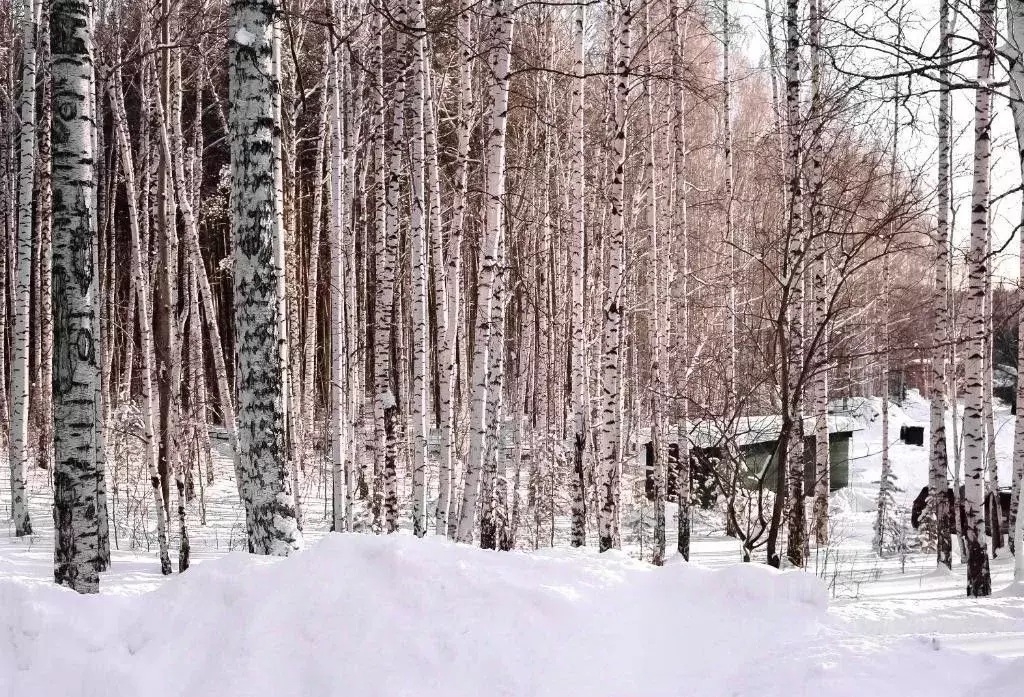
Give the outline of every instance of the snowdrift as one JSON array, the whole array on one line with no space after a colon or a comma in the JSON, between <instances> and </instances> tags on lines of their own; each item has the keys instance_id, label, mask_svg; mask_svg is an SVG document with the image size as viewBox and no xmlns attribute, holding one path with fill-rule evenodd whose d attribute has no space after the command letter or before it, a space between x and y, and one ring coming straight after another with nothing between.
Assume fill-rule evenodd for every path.
<instances>
[{"instance_id":1,"label":"snowdrift","mask_svg":"<svg viewBox=\"0 0 1024 697\"><path fill-rule=\"evenodd\" d=\"M302 554L277 561L236 554L203 563L150 593L136 597L81 597L63 589L0 580L0 696L43 697L71 695L112 697L405 696L555 696L758 695L870 696L962 695L996 675L1021 666L945 649L925 637L885 640L850 632L828 615L825 590L809 575L744 564L713 571L676 561L659 570L614 552L602 555L586 550L557 550L532 554L487 552L438 540L332 534Z\"/></svg>"}]
</instances>

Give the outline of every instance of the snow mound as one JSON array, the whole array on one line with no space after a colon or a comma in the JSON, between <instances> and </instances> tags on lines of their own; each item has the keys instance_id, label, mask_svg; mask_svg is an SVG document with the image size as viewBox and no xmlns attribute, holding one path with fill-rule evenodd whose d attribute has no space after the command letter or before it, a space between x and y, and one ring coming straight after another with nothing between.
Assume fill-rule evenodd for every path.
<instances>
[{"instance_id":1,"label":"snow mound","mask_svg":"<svg viewBox=\"0 0 1024 697\"><path fill-rule=\"evenodd\" d=\"M0 695L168 696L396 696L659 695L770 695L819 694L834 697L898 694L958 695L994 671L990 659L942 650L928 642L902 639L895 643L848 632L828 616L825 590L812 575L747 564L712 571L675 560L660 570L620 554L564 549L532 554L488 552L439 540L332 534L306 551L285 560L261 559L238 553L201 564L153 592L137 597L81 597L62 589L0 581Z\"/></svg>"}]
</instances>

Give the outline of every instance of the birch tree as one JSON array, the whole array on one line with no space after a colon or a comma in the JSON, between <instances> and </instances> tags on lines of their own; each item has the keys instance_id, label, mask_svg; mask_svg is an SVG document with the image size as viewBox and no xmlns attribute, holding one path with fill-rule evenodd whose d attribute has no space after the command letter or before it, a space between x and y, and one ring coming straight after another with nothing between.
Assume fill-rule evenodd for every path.
<instances>
[{"instance_id":1,"label":"birch tree","mask_svg":"<svg viewBox=\"0 0 1024 697\"><path fill-rule=\"evenodd\" d=\"M573 42L574 59L572 156L573 206L573 228L570 252L571 274L571 333L569 354L571 405L572 410L571 453L572 471L570 476L572 509L570 542L574 546L584 546L586 542L586 482L584 462L587 436L586 418L588 410L585 388L585 346L584 307L585 275L584 258L587 242L585 221L586 209L585 110L586 98L585 65L586 9L583 3L575 8Z\"/></svg>"},{"instance_id":2,"label":"birch tree","mask_svg":"<svg viewBox=\"0 0 1024 697\"><path fill-rule=\"evenodd\" d=\"M601 421L598 433L600 473L598 523L599 550L606 551L616 546L616 524L618 516L618 476L621 432L620 413L620 349L622 316L624 297L625 233L625 181L627 106L631 60L630 25L632 17L630 0L616 0L612 33L615 54L612 131L612 143L609 155L613 174L609 191L608 266L603 324L601 371Z\"/></svg>"},{"instance_id":3,"label":"birch tree","mask_svg":"<svg viewBox=\"0 0 1024 697\"><path fill-rule=\"evenodd\" d=\"M453 505L455 477L455 443L456 385L458 374L456 347L462 310L462 241L466 219L473 91L474 50L471 13L474 0L465 0L460 7L456 30L460 44L455 132L456 136L455 171L452 210L447 249L447 271L444 275L447 285L447 299L438 306L447 310L444 324L447 332L441 337L440 354L446 382L442 385L440 398L441 442L438 501L435 519L435 533L455 538L458 524L457 506Z\"/></svg>"},{"instance_id":4,"label":"birch tree","mask_svg":"<svg viewBox=\"0 0 1024 697\"><path fill-rule=\"evenodd\" d=\"M976 597L987 596L992 592L983 524L985 462L984 385L985 323L983 315L985 300L985 280L988 258L991 133L991 88L988 83L992 79L995 47L995 0L981 0L978 17L977 87L975 93L974 152L974 172L971 206L971 243L968 257L969 287L967 298L967 351L965 376L964 441L965 485L965 537L968 571L967 595Z\"/></svg>"},{"instance_id":5,"label":"birch tree","mask_svg":"<svg viewBox=\"0 0 1024 697\"><path fill-rule=\"evenodd\" d=\"M14 315L11 354L10 388L12 397L9 457L12 502L11 513L17 537L33 534L27 503L25 481L25 466L28 458L29 388L29 317L33 236L33 206L36 136L36 35L38 24L38 1L24 0L22 11L22 68L20 118L20 168L18 180L17 238L16 281L13 301Z\"/></svg>"},{"instance_id":6,"label":"birch tree","mask_svg":"<svg viewBox=\"0 0 1024 697\"><path fill-rule=\"evenodd\" d=\"M330 52L331 74L331 91L328 109L330 122L331 153L330 176L330 224L329 247L331 266L331 292L330 299L331 315L330 336L331 340L330 425L332 476L333 530L350 530L351 505L342 505L342 486L346 496L350 496L351 482L344 482L343 472L346 466L344 432L346 423L345 372L346 339L345 334L345 259L343 250L344 218L344 192L345 150L343 146L342 100L343 82L343 48L333 41ZM311 388L312 382L307 374L307 383Z\"/></svg>"},{"instance_id":7,"label":"birch tree","mask_svg":"<svg viewBox=\"0 0 1024 697\"><path fill-rule=\"evenodd\" d=\"M498 400L498 394L489 394L488 349L495 313L493 296L496 284L501 282L501 239L503 231L503 200L505 188L506 125L508 116L513 18L504 0L490 0L488 7L494 41L490 53L489 111L485 189L484 194L485 218L484 237L481 245L477 287L477 315L472 366L470 414L470 441L459 521L456 538L459 542L470 543L473 537L481 478L485 464L485 439L488 430L487 415L488 400Z\"/></svg>"},{"instance_id":8,"label":"birch tree","mask_svg":"<svg viewBox=\"0 0 1024 697\"><path fill-rule=\"evenodd\" d=\"M828 350L827 333L822 331L827 322L829 296L827 286L827 246L822 185L823 124L822 109L821 0L809 0L809 33L811 72L811 87L809 120L811 129L810 164L808 175L812 279L813 325L823 336L815 356L810 357L814 371L812 384L815 450L813 525L815 542L819 545L827 544L829 535L829 499L831 467L829 441L828 408Z\"/></svg>"},{"instance_id":9,"label":"birch tree","mask_svg":"<svg viewBox=\"0 0 1024 697\"><path fill-rule=\"evenodd\" d=\"M120 67L116 67L108 83L111 104L114 111L115 138L123 172L131 241L132 286L136 295L135 306L141 342L140 398L142 403L143 447L152 493L161 571L165 576L172 572L169 554L166 509L158 467L158 450L155 425L158 406L153 387L153 328L150 311L150 283L143 259L134 163L128 135Z\"/></svg>"},{"instance_id":10,"label":"birch tree","mask_svg":"<svg viewBox=\"0 0 1024 697\"><path fill-rule=\"evenodd\" d=\"M303 546L290 489L285 438L285 399L280 350L281 315L283 311L278 294L278 277L285 271L274 263L281 230L278 224L274 156L275 96L279 88L273 72L275 19L279 8L274 0L232 0L229 29L229 131L231 150L231 220L234 245L233 269L236 336L236 381L240 486L246 511L249 547L253 553L285 556Z\"/></svg>"},{"instance_id":11,"label":"birch tree","mask_svg":"<svg viewBox=\"0 0 1024 697\"><path fill-rule=\"evenodd\" d=\"M98 570L101 566L99 480L101 406L98 399L100 377L99 310L99 278L93 258L97 241L94 118L89 101L94 75L91 1L53 0L51 19L53 95L53 177L54 411L54 467L55 581L81 593L98 593Z\"/></svg>"},{"instance_id":12,"label":"birch tree","mask_svg":"<svg viewBox=\"0 0 1024 697\"><path fill-rule=\"evenodd\" d=\"M785 359L788 363L788 372L782 386L784 418L790 421L782 426L786 437L780 438L780 447L786 447L789 515L787 546L787 558L794 567L804 566L804 541L806 533L806 521L804 491L804 449L803 412L801 406L802 373L804 364L803 323L802 318L804 297L803 288L804 223L802 218L803 194L801 170L800 65L799 0L787 0L786 101L788 194L787 266L785 279L789 297L783 299L785 315Z\"/></svg>"},{"instance_id":13,"label":"birch tree","mask_svg":"<svg viewBox=\"0 0 1024 697\"><path fill-rule=\"evenodd\" d=\"M1009 74L1010 103L1018 149L1018 158L1022 183L1024 183L1024 53L1024 0L1008 0L1007 17L1008 53L1010 57ZM1024 583L1024 518L1021 514L1021 507L1024 502L1024 380L1018 378L1016 395L1017 415L1015 422L1011 499L1009 515L1012 550L1015 556L1014 582ZM1020 243L1020 277L1024 279L1024 235ZM1018 376L1024 375L1024 351L1018 350ZM1018 314L1018 337L1024 337L1024 311ZM1024 203L1022 203L1021 220L1024 224Z\"/></svg>"},{"instance_id":14,"label":"birch tree","mask_svg":"<svg viewBox=\"0 0 1024 697\"><path fill-rule=\"evenodd\" d=\"M427 533L426 518L425 456L426 450L426 404L428 319L427 314L427 282L428 270L426 216L427 195L425 188L426 164L424 122L425 63L426 25L422 0L411 0L410 24L413 32L411 55L410 106L412 125L411 158L411 182L412 186L409 259L411 280L412 330L413 338L412 357L413 367L410 400L411 432L413 443L412 464L413 532L419 538Z\"/></svg>"},{"instance_id":15,"label":"birch tree","mask_svg":"<svg viewBox=\"0 0 1024 697\"><path fill-rule=\"evenodd\" d=\"M459 278L454 278L461 270L461 262L457 260L455 272L451 273L445 262L445 244L443 232L435 101L432 74L428 62L424 71L425 102L424 107L424 126L429 227L429 258L434 280L433 294L436 341L437 404L436 421L439 435L438 476L438 497L435 515L435 534L446 534L451 495L453 464L452 432L454 423L456 381L455 336L457 325ZM460 243L460 236L453 228L449 233L449 254L461 256L461 251L453 248Z\"/></svg>"},{"instance_id":16,"label":"birch tree","mask_svg":"<svg viewBox=\"0 0 1024 697\"><path fill-rule=\"evenodd\" d=\"M682 84L684 51L686 46L687 20L684 16L684 0L674 0L671 6L673 51L672 56L673 131L672 136L672 181L670 201L670 218L679 231L678 245L680 254L681 281L678 285L678 301L674 304L679 310L679 329L678 348L685 360L689 360L689 287L690 275L687 173L686 91ZM676 467L677 497L677 550L684 560L690 559L690 462L688 405L689 369L688 365L684 371L680 387L682 393L681 406L677 409L678 427L678 460L668 465Z\"/></svg>"},{"instance_id":17,"label":"birch tree","mask_svg":"<svg viewBox=\"0 0 1024 697\"><path fill-rule=\"evenodd\" d=\"M951 51L951 42L949 34L949 0L939 0L939 49L942 66L939 74L937 215L936 213L934 268L935 285L933 298L934 310L932 365L932 384L930 414L929 505L936 535L937 564L950 568L952 564L949 520L951 513L947 505L948 479L948 456L945 426L947 408L946 373L947 343L950 335L947 278L949 234L950 192L950 111L949 68L945 64ZM1024 423L1020 422L1018 432L1024 434ZM1020 435L1016 442L1024 444L1024 435ZM1024 453L1020 461L1024 464Z\"/></svg>"}]
</instances>

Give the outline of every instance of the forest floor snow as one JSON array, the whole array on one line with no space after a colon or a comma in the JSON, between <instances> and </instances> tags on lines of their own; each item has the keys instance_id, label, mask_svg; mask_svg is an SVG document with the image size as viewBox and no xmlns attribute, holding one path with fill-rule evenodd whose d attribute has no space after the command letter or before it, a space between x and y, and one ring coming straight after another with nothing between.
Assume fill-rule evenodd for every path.
<instances>
[{"instance_id":1,"label":"forest floor snow","mask_svg":"<svg viewBox=\"0 0 1024 697\"><path fill-rule=\"evenodd\" d=\"M83 597L52 585L52 529L46 473L30 471L30 507L38 534L17 540L8 526L0 527L0 697L140 697L321 697L346 694L370 696L662 696L967 697L1018 697L1024 693L1024 597L964 598L964 567L938 575L931 554L879 559L869 547L880 466L881 434L876 402L870 402L852 445L851 486L832 497L833 544L813 551L808 571L776 571L759 564L740 564L735 541L707 531L695 538L690 564L674 560L660 570L636 559L637 549L604 554L562 547L527 553L490 552L431 538L327 534L320 484L307 478L306 551L283 561L240 554L240 516L228 461L218 457L217 479L204 493L206 526L195 501L189 508L194 567L184 574L161 578L145 518L146 492L111 491L118 541L111 570L102 576L100 597ZM894 442L890 447L901 489L897 503L907 507L927 478L927 450ZM927 403L914 394L890 411L894 437L903 423L927 423ZM1006 410L996 410L1000 478L1007 477L1013 419ZM1012 560L1004 550L992 563L994 589L1009 585ZM0 518L9 517L6 475L0 478Z\"/></svg>"},{"instance_id":2,"label":"forest floor snow","mask_svg":"<svg viewBox=\"0 0 1024 697\"><path fill-rule=\"evenodd\" d=\"M866 631L862 621L829 612L827 593L816 577L797 571L779 572L760 565L738 564L714 570L676 562L659 570L624 554L558 549L529 554L489 552L434 539L331 534L295 557L274 562L237 552L204 563L145 594L85 597L48 585L0 578L0 694L13 696L73 695L115 697L306 695L456 696L499 695L636 695L892 697L984 694L988 697L1019 695L1024 663L956 650L926 633L897 635ZM979 621L992 614L992 601L983 601L969 614Z\"/></svg>"}]
</instances>

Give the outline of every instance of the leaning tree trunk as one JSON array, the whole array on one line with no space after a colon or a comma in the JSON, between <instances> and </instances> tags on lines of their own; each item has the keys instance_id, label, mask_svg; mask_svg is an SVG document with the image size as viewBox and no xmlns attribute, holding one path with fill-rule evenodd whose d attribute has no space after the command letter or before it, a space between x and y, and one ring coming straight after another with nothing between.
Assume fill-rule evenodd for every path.
<instances>
[{"instance_id":1,"label":"leaning tree trunk","mask_svg":"<svg viewBox=\"0 0 1024 697\"><path fill-rule=\"evenodd\" d=\"M485 437L488 430L487 417L487 400L497 400L499 395L488 393L488 347L492 323L497 315L493 307L493 290L500 281L503 204L505 181L506 127L509 96L513 18L503 0L491 0L490 8L494 32L494 46L491 57L490 116L485 187L485 230L480 255L477 289L477 314L472 365L470 424L470 445L460 514L456 537L459 542L472 543L480 481L485 463Z\"/></svg>"},{"instance_id":2,"label":"leaning tree trunk","mask_svg":"<svg viewBox=\"0 0 1024 697\"><path fill-rule=\"evenodd\" d=\"M102 565L98 495L102 413L99 395L101 348L99 338L99 278L93 263L97 241L94 134L95 124L89 103L94 74L91 5L90 0L54 0L52 9L53 141L53 201L54 385L54 467L55 581L82 593L98 593L98 570Z\"/></svg>"},{"instance_id":3,"label":"leaning tree trunk","mask_svg":"<svg viewBox=\"0 0 1024 697\"><path fill-rule=\"evenodd\" d=\"M141 392L144 454L149 476L153 501L161 572L166 575L172 572L168 548L168 536L166 520L166 508L158 468L158 454L155 430L157 403L153 388L153 333L149 301L149 280L143 264L144 254L142 248L133 159L127 127L120 71L116 68L108 85L113 115L114 133L122 167L127 205L131 250L132 286L136 294L135 309L138 320L141 349L141 369L140 382Z\"/></svg>"},{"instance_id":4,"label":"leaning tree trunk","mask_svg":"<svg viewBox=\"0 0 1024 697\"><path fill-rule=\"evenodd\" d=\"M992 590L983 524L985 462L984 384L985 324L984 316L989 220L991 125L991 89L988 84L992 77L995 45L995 0L981 0L979 12L978 85L976 90L975 123L974 178L972 194L971 241L968 259L969 287L967 298L967 354L965 376L964 445L965 477L965 541L967 552L967 595L976 597L988 596Z\"/></svg>"},{"instance_id":5,"label":"leaning tree trunk","mask_svg":"<svg viewBox=\"0 0 1024 697\"><path fill-rule=\"evenodd\" d=\"M20 151L20 166L18 183L16 278L13 301L14 315L10 369L11 413L9 448L9 459L12 503L11 512L16 536L21 537L33 533L27 504L25 480L25 467L28 453L29 395L29 318L33 237L33 188L35 169L36 40L38 4L35 0L24 0L22 24L23 28L21 98Z\"/></svg>"},{"instance_id":6,"label":"leaning tree trunk","mask_svg":"<svg viewBox=\"0 0 1024 697\"><path fill-rule=\"evenodd\" d=\"M285 270L274 265L279 234L274 156L275 97L279 87L273 71L275 0L232 0L229 31L229 63L231 171L231 221L234 246L233 272L237 362L236 377L239 465L250 552L282 556L302 547L289 481L285 426L285 398L280 351L281 307L278 295L278 278Z\"/></svg>"}]
</instances>

